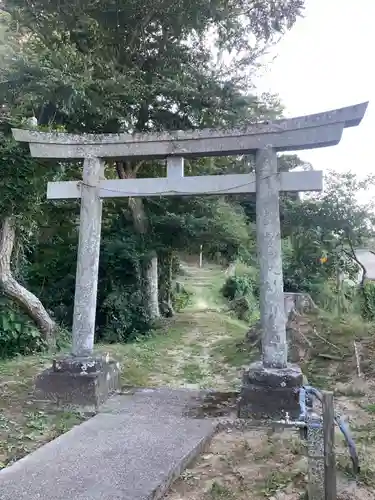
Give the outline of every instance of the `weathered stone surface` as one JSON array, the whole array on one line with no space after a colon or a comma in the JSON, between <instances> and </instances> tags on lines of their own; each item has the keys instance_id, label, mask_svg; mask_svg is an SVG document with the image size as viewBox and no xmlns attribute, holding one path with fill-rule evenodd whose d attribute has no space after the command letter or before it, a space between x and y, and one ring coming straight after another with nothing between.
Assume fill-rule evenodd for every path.
<instances>
[{"instance_id":1,"label":"weathered stone surface","mask_svg":"<svg viewBox=\"0 0 375 500\"><path fill-rule=\"evenodd\" d=\"M286 338L288 349L288 362L293 363L298 363L306 359L309 355L312 345L307 336L309 333L310 325L308 319L304 314L314 311L317 308L309 294L284 292L284 300L286 327ZM261 322L259 321L249 328L245 338L252 348L257 348L261 352L262 331Z\"/></svg>"},{"instance_id":2,"label":"weathered stone surface","mask_svg":"<svg viewBox=\"0 0 375 500\"><path fill-rule=\"evenodd\" d=\"M170 484L203 449L215 432L216 426L215 421L186 417L185 410L198 394L189 391L152 390L136 392L132 395L112 397L101 413L6 469L0 471L1 500L148 500L161 498Z\"/></svg>"},{"instance_id":3,"label":"weathered stone surface","mask_svg":"<svg viewBox=\"0 0 375 500\"><path fill-rule=\"evenodd\" d=\"M260 282L260 315L262 334L262 357L264 365L271 368L285 368L287 361L287 349L285 319L282 262L280 229L279 182L276 151L270 146L257 152L256 159L256 227Z\"/></svg>"},{"instance_id":4,"label":"weathered stone surface","mask_svg":"<svg viewBox=\"0 0 375 500\"><path fill-rule=\"evenodd\" d=\"M235 194L255 192L255 174L235 174L195 176L150 178L103 180L99 183L98 189L100 198L173 196L207 195L221 193ZM300 172L284 172L280 174L280 191L290 192L319 191L323 190L323 179L322 172L316 171ZM48 182L47 199L79 199L82 195L82 184L76 181Z\"/></svg>"},{"instance_id":5,"label":"weathered stone surface","mask_svg":"<svg viewBox=\"0 0 375 500\"><path fill-rule=\"evenodd\" d=\"M193 131L176 131L153 134L86 134L80 135L57 133L43 133L32 130L13 129L13 134L16 140L30 143L31 154L36 157L65 158L84 158L89 156L106 157L145 157L161 158L169 156L215 156L241 153L246 154L271 145L279 151L306 149L333 145L339 142L344 128L358 125L361 121L369 103L362 103L357 105L316 114L293 118L253 124L235 129L223 130L208 129Z\"/></svg>"},{"instance_id":6,"label":"weathered stone surface","mask_svg":"<svg viewBox=\"0 0 375 500\"><path fill-rule=\"evenodd\" d=\"M298 390L303 384L303 374L298 366L290 365L282 369L265 368L261 362L257 362L252 364L244 374L238 407L238 415L240 418L267 419L278 420L285 417L285 412L289 413L290 418L298 418L299 414L298 394Z\"/></svg>"},{"instance_id":7,"label":"weathered stone surface","mask_svg":"<svg viewBox=\"0 0 375 500\"><path fill-rule=\"evenodd\" d=\"M294 308L289 315L286 327L288 347L288 361L291 363L296 363L298 364L309 359L313 348L313 345L309 337L312 333L312 326L309 321L309 318L304 315L299 314Z\"/></svg>"},{"instance_id":8,"label":"weathered stone surface","mask_svg":"<svg viewBox=\"0 0 375 500\"><path fill-rule=\"evenodd\" d=\"M120 367L118 363L112 360L107 360L103 358L84 358L67 357L54 359L52 368L43 371L36 379L35 386L36 397L41 400L46 400L55 402L59 406L70 409L79 409L91 412L97 411L100 406L105 402L112 393L120 388Z\"/></svg>"},{"instance_id":9,"label":"weathered stone surface","mask_svg":"<svg viewBox=\"0 0 375 500\"><path fill-rule=\"evenodd\" d=\"M97 187L103 172L104 162L97 158L86 158L83 167L83 180L81 196L80 225L75 290L72 335L72 353L76 356L88 356L92 354L94 344L97 292L101 230L102 204Z\"/></svg>"},{"instance_id":10,"label":"weathered stone surface","mask_svg":"<svg viewBox=\"0 0 375 500\"><path fill-rule=\"evenodd\" d=\"M284 292L284 298L285 312L287 319L290 313L294 310L301 314L311 312L317 309L316 305L309 294L305 293L300 293Z\"/></svg>"},{"instance_id":11,"label":"weathered stone surface","mask_svg":"<svg viewBox=\"0 0 375 500\"><path fill-rule=\"evenodd\" d=\"M110 360L108 356L88 356L80 357L68 355L66 356L61 356L53 359L52 363L52 367L55 372L66 372L83 374L86 373L94 373L103 369L103 368Z\"/></svg>"}]
</instances>

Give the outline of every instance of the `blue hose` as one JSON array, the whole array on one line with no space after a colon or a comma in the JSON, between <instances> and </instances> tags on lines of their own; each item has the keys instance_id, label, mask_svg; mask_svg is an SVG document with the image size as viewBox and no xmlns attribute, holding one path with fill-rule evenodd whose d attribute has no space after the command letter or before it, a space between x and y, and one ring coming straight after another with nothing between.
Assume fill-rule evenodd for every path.
<instances>
[{"instance_id":1,"label":"blue hose","mask_svg":"<svg viewBox=\"0 0 375 500\"><path fill-rule=\"evenodd\" d=\"M301 387L299 391L299 399L300 413L299 420L302 421L306 420L306 391L305 387Z\"/></svg>"},{"instance_id":2,"label":"blue hose","mask_svg":"<svg viewBox=\"0 0 375 500\"><path fill-rule=\"evenodd\" d=\"M355 444L348 427L344 421L339 415L335 413L335 421L344 436L349 452L352 461L354 473L358 474L360 470L358 456ZM299 420L307 420L307 403L306 405L307 396L310 395L316 397L322 403L322 395L320 391L315 388L311 386L301 386L299 393L299 397L300 415Z\"/></svg>"},{"instance_id":3,"label":"blue hose","mask_svg":"<svg viewBox=\"0 0 375 500\"><path fill-rule=\"evenodd\" d=\"M354 441L350 433L350 431L346 424L339 415L335 415L335 420L337 424L345 438L348 448L350 456L352 461L354 473L357 474L360 472L359 460Z\"/></svg>"}]
</instances>

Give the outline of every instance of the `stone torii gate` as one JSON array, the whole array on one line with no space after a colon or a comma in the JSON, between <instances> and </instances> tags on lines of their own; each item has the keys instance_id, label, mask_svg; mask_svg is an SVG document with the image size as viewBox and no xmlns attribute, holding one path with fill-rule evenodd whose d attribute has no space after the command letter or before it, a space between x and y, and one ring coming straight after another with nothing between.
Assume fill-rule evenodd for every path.
<instances>
[{"instance_id":1,"label":"stone torii gate","mask_svg":"<svg viewBox=\"0 0 375 500\"><path fill-rule=\"evenodd\" d=\"M29 143L31 155L38 158L83 160L83 179L79 181L48 183L48 199L81 199L81 210L73 324L73 347L71 356L54 360L53 366L38 377L36 385L46 396L65 404L97 407L118 384L118 366L113 361L96 357L93 353L102 209L103 198L256 193L256 210L257 242L260 271L260 300L262 333L262 361L251 365L244 377L239 416L261 414L274 415L282 409L293 413L295 406L293 391L303 382L300 368L288 365L285 323L279 209L279 191L318 191L322 189L322 172L312 171L277 173L277 153L330 146L339 144L344 128L359 125L367 108L367 103L312 115L250 125L246 127L224 130L207 129L195 131L180 131L151 134L88 134L44 133L33 130L13 129L15 140ZM184 177L184 158L249 154L255 154L256 160L255 174L245 174ZM161 178L104 180L104 161L108 159L158 159L167 161L167 177Z\"/></svg>"}]
</instances>

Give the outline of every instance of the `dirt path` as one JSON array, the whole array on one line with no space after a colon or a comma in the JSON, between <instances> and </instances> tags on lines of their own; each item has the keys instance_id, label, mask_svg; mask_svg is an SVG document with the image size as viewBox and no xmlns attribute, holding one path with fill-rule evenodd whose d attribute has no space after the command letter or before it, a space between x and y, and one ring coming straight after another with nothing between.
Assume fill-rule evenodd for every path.
<instances>
[{"instance_id":1,"label":"dirt path","mask_svg":"<svg viewBox=\"0 0 375 500\"><path fill-rule=\"evenodd\" d=\"M198 388L215 388L219 390L231 390L239 386L241 378L241 372L247 361L239 356L236 363L227 362L225 355L231 350L235 351L238 343L243 340L247 326L222 312L227 307L220 296L220 289L225 280L225 272L221 267L213 265L208 266L201 269L184 263L183 268L184 274L179 280L191 294L191 303L184 312L176 316L173 323L175 329L183 333L177 343L167 348L164 354L167 367L163 372L155 373L149 378L153 385L168 385L173 387Z\"/></svg>"}]
</instances>

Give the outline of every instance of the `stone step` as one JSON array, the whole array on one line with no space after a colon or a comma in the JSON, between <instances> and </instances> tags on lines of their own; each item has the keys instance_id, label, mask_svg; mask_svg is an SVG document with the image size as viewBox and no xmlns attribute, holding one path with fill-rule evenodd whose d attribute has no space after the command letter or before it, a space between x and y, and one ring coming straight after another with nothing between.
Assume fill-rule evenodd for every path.
<instances>
[{"instance_id":1,"label":"stone step","mask_svg":"<svg viewBox=\"0 0 375 500\"><path fill-rule=\"evenodd\" d=\"M186 416L185 411L189 406L193 406L199 392L186 390L156 389L137 391L133 394L117 396L110 399L98 415L42 447L33 453L0 472L1 500L148 500L161 498L170 485L202 450L215 433L216 425L213 420L195 418Z\"/></svg>"},{"instance_id":2,"label":"stone step","mask_svg":"<svg viewBox=\"0 0 375 500\"><path fill-rule=\"evenodd\" d=\"M181 276L187 277L196 277L209 278L211 279L213 275L213 273L187 273L189 274L184 274L180 276L183 277Z\"/></svg>"},{"instance_id":3,"label":"stone step","mask_svg":"<svg viewBox=\"0 0 375 500\"><path fill-rule=\"evenodd\" d=\"M193 286L200 283L211 284L212 282L212 280L201 280L203 279L196 277L198 278L191 279L179 280L179 282L187 284L191 284Z\"/></svg>"},{"instance_id":4,"label":"stone step","mask_svg":"<svg viewBox=\"0 0 375 500\"><path fill-rule=\"evenodd\" d=\"M199 273L191 273L180 276L179 278L183 277L191 279L199 278L202 279L211 279L214 277L212 273L205 273L207 274Z\"/></svg>"},{"instance_id":5,"label":"stone step","mask_svg":"<svg viewBox=\"0 0 375 500\"><path fill-rule=\"evenodd\" d=\"M195 267L183 266L181 269L184 271L199 273L213 273L213 272L217 273L224 272L219 268L213 268L205 267L201 268Z\"/></svg>"}]
</instances>

